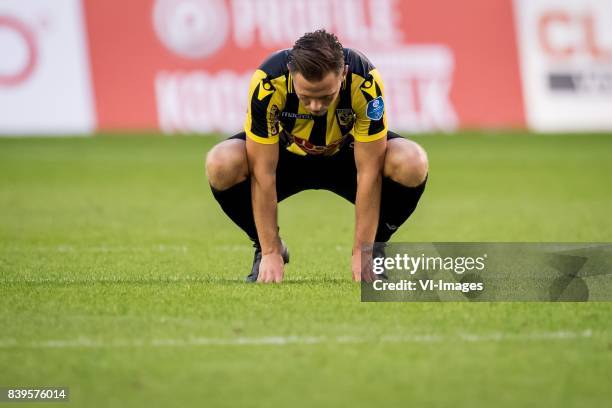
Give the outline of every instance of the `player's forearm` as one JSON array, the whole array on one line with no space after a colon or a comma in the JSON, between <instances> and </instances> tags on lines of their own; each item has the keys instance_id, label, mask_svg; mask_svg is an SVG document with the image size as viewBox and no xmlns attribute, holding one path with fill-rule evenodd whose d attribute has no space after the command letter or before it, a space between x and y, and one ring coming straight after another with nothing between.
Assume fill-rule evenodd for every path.
<instances>
[{"instance_id":1,"label":"player's forearm","mask_svg":"<svg viewBox=\"0 0 612 408\"><path fill-rule=\"evenodd\" d=\"M281 245L278 233L277 210L276 179L274 175L264 175L266 176L252 177L251 181L252 199L252 206L260 244L264 255L281 252Z\"/></svg>"},{"instance_id":2,"label":"player's forearm","mask_svg":"<svg viewBox=\"0 0 612 408\"><path fill-rule=\"evenodd\" d=\"M246 144L247 159L251 181L252 202L251 203L259 240L263 254L280 253L281 249L280 240L278 236L277 217L276 172L278 160L278 145L258 144L247 137ZM247 205L250 203L243 203Z\"/></svg>"},{"instance_id":3,"label":"player's forearm","mask_svg":"<svg viewBox=\"0 0 612 408\"><path fill-rule=\"evenodd\" d=\"M358 179L355 206L355 237L353 249L361 249L363 244L370 244L374 242L378 224L382 183L382 176L381 171L376 170L365 173L358 173Z\"/></svg>"}]
</instances>

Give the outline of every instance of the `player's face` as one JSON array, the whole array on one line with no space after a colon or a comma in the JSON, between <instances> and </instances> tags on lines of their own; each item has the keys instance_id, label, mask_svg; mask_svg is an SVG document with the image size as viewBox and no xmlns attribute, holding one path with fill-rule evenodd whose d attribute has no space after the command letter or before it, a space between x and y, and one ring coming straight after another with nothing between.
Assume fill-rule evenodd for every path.
<instances>
[{"instance_id":1,"label":"player's face","mask_svg":"<svg viewBox=\"0 0 612 408\"><path fill-rule=\"evenodd\" d=\"M327 111L329 107L335 100L338 96L343 82L346 76L347 70L346 66L342 73L329 72L325 77L318 81L308 81L299 73L293 74L293 85L296 93L300 101L303 105L312 115L319 116L324 115Z\"/></svg>"}]
</instances>

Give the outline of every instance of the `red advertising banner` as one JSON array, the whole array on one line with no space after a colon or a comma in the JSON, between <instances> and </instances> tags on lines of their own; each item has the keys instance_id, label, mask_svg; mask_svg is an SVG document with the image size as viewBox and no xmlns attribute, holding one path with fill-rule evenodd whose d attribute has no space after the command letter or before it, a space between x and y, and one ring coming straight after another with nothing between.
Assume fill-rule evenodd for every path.
<instances>
[{"instance_id":1,"label":"red advertising banner","mask_svg":"<svg viewBox=\"0 0 612 408\"><path fill-rule=\"evenodd\" d=\"M511 0L420 1L414 0L150 0L85 0L84 5L98 124L99 129L160 129L166 132L235 132L241 128L245 113L248 82L252 73L266 56L276 50L288 47L305 32L324 27L336 33L344 46L358 49L367 55L378 68L385 82L390 125L393 130L412 132L455 129L459 127L504 127L525 125Z\"/></svg>"}]
</instances>

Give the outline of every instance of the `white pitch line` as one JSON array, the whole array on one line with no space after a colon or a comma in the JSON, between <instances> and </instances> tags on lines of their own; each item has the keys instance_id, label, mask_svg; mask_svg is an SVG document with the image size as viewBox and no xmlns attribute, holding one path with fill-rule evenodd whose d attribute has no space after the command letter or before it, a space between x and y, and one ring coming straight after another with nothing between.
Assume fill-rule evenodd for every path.
<instances>
[{"instance_id":1,"label":"white pitch line","mask_svg":"<svg viewBox=\"0 0 612 408\"><path fill-rule=\"evenodd\" d=\"M109 341L92 339L84 337L66 340L45 340L21 343L14 339L0 339L0 349L22 348L31 349L97 348L121 348L164 347L241 346L274 346L297 345L363 343L437 343L446 341L465 342L523 342L549 340L569 340L591 338L593 334L591 330L585 330L580 332L561 331L553 332L540 332L524 334L512 333L491 333L485 334L459 333L453 336L448 336L431 334L419 335L392 335L377 337L343 336L333 337L319 336L315 337L305 336L280 336L221 338L195 337L181 339L177 338L155 339L122 339Z\"/></svg>"},{"instance_id":2,"label":"white pitch line","mask_svg":"<svg viewBox=\"0 0 612 408\"><path fill-rule=\"evenodd\" d=\"M3 248L2 251L7 252L15 252L19 253L24 252L47 252L70 253L128 253L171 252L187 253L190 247L183 245L153 244L149 246L116 246L108 245L86 246L63 245L49 246L21 247L11 247Z\"/></svg>"},{"instance_id":3,"label":"white pitch line","mask_svg":"<svg viewBox=\"0 0 612 408\"><path fill-rule=\"evenodd\" d=\"M159 284L182 283L187 283L214 282L214 280L208 280L200 276L194 276L186 275L184 276L155 276L139 278L134 278L113 276L98 278L92 278L88 277L82 278L47 278L25 279L0 279L0 285L5 284L32 284L36 285L49 284L69 285L70 284L135 284L148 283ZM236 281L237 283L242 281Z\"/></svg>"}]
</instances>

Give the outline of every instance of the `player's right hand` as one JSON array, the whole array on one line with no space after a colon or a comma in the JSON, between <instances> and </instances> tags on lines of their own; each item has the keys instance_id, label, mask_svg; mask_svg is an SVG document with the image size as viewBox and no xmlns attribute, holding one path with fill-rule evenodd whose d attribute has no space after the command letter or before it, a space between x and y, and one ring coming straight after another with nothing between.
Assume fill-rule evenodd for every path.
<instances>
[{"instance_id":1,"label":"player's right hand","mask_svg":"<svg viewBox=\"0 0 612 408\"><path fill-rule=\"evenodd\" d=\"M365 253L359 248L354 248L352 255L352 271L353 281L358 282L365 281L366 283L370 283L377 279L373 271L372 259L371 252ZM361 263L365 260L366 264L364 265Z\"/></svg>"},{"instance_id":2,"label":"player's right hand","mask_svg":"<svg viewBox=\"0 0 612 408\"><path fill-rule=\"evenodd\" d=\"M264 255L262 257L259 268L258 282L267 283L279 283L282 281L284 274L284 262L281 254L273 253L272 254Z\"/></svg>"}]
</instances>

